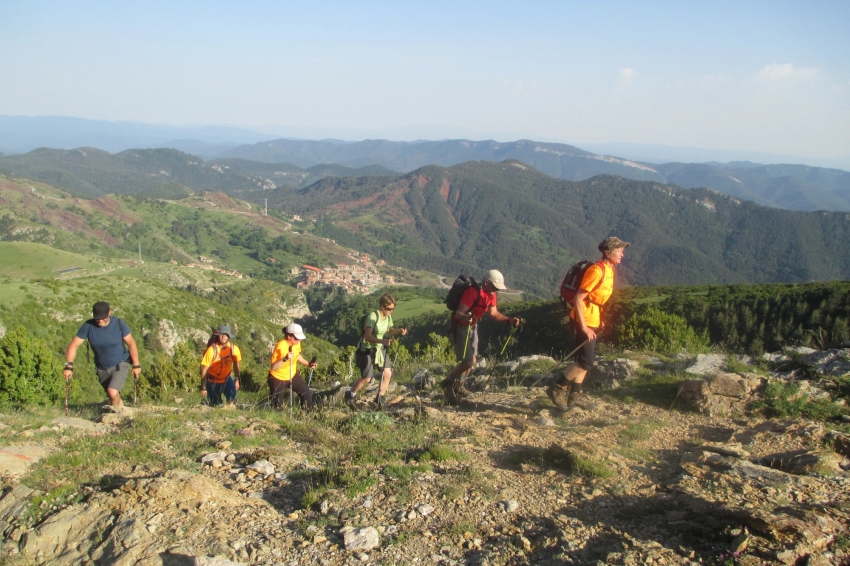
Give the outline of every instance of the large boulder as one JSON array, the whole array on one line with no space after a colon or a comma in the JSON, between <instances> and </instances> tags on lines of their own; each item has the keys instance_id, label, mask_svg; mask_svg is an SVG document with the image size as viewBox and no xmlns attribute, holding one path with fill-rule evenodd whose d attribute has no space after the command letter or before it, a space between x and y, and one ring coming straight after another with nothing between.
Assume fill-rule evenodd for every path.
<instances>
[{"instance_id":1,"label":"large boulder","mask_svg":"<svg viewBox=\"0 0 850 566\"><path fill-rule=\"evenodd\" d=\"M615 359L613 360L598 360L589 373L588 378L592 386L596 388L609 389L615 389L627 382L636 379L638 375L638 371L641 367L638 361L627 359Z\"/></svg>"},{"instance_id":2,"label":"large boulder","mask_svg":"<svg viewBox=\"0 0 850 566\"><path fill-rule=\"evenodd\" d=\"M815 372L819 374L837 377L845 377L850 376L850 350L846 349L831 349L833 350L817 351L804 355L799 359L800 363L808 367Z\"/></svg>"},{"instance_id":3,"label":"large boulder","mask_svg":"<svg viewBox=\"0 0 850 566\"><path fill-rule=\"evenodd\" d=\"M712 416L717 415L743 414L751 401L755 392L763 385L765 378L757 374L748 373L744 374L721 373L710 377L683 382L680 386L678 396L687 405L695 408L701 412Z\"/></svg>"},{"instance_id":4,"label":"large boulder","mask_svg":"<svg viewBox=\"0 0 850 566\"><path fill-rule=\"evenodd\" d=\"M726 367L726 356L721 354L699 354L696 358L695 362L684 371L689 374L706 376L707 375L714 375L725 371Z\"/></svg>"}]
</instances>

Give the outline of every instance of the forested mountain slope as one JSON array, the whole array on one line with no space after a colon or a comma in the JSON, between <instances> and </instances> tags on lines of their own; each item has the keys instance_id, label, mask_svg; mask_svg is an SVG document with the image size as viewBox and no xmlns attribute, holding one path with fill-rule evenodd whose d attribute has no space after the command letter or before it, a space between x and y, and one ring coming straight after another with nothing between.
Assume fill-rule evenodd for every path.
<instances>
[{"instance_id":1,"label":"forested mountain slope","mask_svg":"<svg viewBox=\"0 0 850 566\"><path fill-rule=\"evenodd\" d=\"M377 164L400 173L405 173L427 165L451 166L472 160L501 161L514 158L550 176L579 182L600 174L618 175L630 179L673 183L685 188L705 187L767 206L792 210L850 210L850 172L802 165L763 165L745 162L721 163L668 163L659 165L592 153L570 145L522 140L511 142L456 140L405 142L370 140L348 143L328 141L294 140L283 139L236 147L227 151L225 155L272 163L292 163L301 167L335 163L356 167Z\"/></svg>"},{"instance_id":2,"label":"forested mountain slope","mask_svg":"<svg viewBox=\"0 0 850 566\"><path fill-rule=\"evenodd\" d=\"M837 245L850 235L850 222L846 214L793 212L769 208L702 189L686 190L657 183L635 181L605 175L577 183L553 179L513 160L501 163L471 162L447 168L428 166L407 175L324 180L304 189L254 192L273 204L317 219L317 231L338 241L377 254L393 263L451 274L469 270L477 272L496 267L505 271L509 285L549 297L568 266L578 259L597 256L596 244L611 233L634 243L620 271L620 282L634 285L699 284L730 282L793 282L841 279L850 276L850 254Z\"/></svg>"},{"instance_id":3,"label":"forested mountain slope","mask_svg":"<svg viewBox=\"0 0 850 566\"><path fill-rule=\"evenodd\" d=\"M115 154L91 148L81 148L68 151L42 148L22 155L0 157L0 173L12 177L26 178L50 184L80 197L97 198L109 194L140 194L162 198L180 198L192 191L221 191L233 195L256 189L270 189L282 186L304 186L330 175L341 177L391 173L377 165L357 170L338 165L327 165L305 169L289 164L270 164L233 159L207 163L198 157L172 149L134 149Z\"/></svg>"}]
</instances>

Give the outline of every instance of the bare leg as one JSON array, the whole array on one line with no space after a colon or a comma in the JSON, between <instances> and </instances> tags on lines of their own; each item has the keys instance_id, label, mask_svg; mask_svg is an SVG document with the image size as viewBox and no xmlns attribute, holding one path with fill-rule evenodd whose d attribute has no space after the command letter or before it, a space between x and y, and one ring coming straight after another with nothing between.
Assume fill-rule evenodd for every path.
<instances>
[{"instance_id":1,"label":"bare leg","mask_svg":"<svg viewBox=\"0 0 850 566\"><path fill-rule=\"evenodd\" d=\"M378 394L383 397L386 393L390 383L392 375L392 369L386 367L383 371Z\"/></svg>"},{"instance_id":2,"label":"bare leg","mask_svg":"<svg viewBox=\"0 0 850 566\"><path fill-rule=\"evenodd\" d=\"M573 363L563 372L563 376L565 380L579 384L583 382L587 374L587 370L583 369L579 364Z\"/></svg>"},{"instance_id":3,"label":"bare leg","mask_svg":"<svg viewBox=\"0 0 850 566\"><path fill-rule=\"evenodd\" d=\"M364 378L359 378L352 384L351 388L351 392L356 394L360 390L368 384L371 380L371 378L368 377Z\"/></svg>"},{"instance_id":4,"label":"bare leg","mask_svg":"<svg viewBox=\"0 0 850 566\"><path fill-rule=\"evenodd\" d=\"M124 406L120 396L120 391L112 388L107 388L106 392L108 396L110 406Z\"/></svg>"}]
</instances>

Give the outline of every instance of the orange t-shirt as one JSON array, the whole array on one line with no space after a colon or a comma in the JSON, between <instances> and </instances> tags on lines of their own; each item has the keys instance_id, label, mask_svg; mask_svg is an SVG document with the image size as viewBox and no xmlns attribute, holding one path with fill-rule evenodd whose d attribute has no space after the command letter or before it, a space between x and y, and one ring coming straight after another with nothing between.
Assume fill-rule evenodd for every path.
<instances>
[{"instance_id":1,"label":"orange t-shirt","mask_svg":"<svg viewBox=\"0 0 850 566\"><path fill-rule=\"evenodd\" d=\"M607 265L603 268L599 263L595 263L585 270L580 287L584 291L594 290L588 294L589 301L584 301L580 304L576 304L570 315L573 320L577 320L576 310L581 307L586 325L591 328L598 328L601 324L601 305L607 302L613 293L614 283L614 268Z\"/></svg>"},{"instance_id":2,"label":"orange t-shirt","mask_svg":"<svg viewBox=\"0 0 850 566\"><path fill-rule=\"evenodd\" d=\"M201 366L208 367L206 378L215 383L223 383L231 374L234 359L239 364L242 360L241 350L236 346L229 343L225 346L217 345L213 345L208 347L201 361Z\"/></svg>"}]
</instances>

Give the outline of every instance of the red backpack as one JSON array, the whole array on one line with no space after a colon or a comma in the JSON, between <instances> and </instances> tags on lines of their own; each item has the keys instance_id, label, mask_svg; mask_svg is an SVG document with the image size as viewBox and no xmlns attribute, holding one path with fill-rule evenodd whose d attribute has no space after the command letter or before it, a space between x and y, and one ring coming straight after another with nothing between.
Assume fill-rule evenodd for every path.
<instances>
[{"instance_id":1,"label":"red backpack","mask_svg":"<svg viewBox=\"0 0 850 566\"><path fill-rule=\"evenodd\" d=\"M595 264L599 265L603 271L603 275L599 282L589 293L592 293L597 290L604 280L606 266L603 261L593 262L587 260L583 260L570 267L563 280L560 286L560 300L564 308L564 312L567 313L575 306L574 301L580 287L584 275L588 268Z\"/></svg>"}]
</instances>

